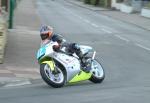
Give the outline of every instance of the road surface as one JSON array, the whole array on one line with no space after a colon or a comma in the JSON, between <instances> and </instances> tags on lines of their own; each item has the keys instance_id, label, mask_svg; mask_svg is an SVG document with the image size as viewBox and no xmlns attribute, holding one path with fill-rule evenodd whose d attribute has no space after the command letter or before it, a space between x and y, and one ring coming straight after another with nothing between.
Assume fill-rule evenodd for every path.
<instances>
[{"instance_id":1,"label":"road surface","mask_svg":"<svg viewBox=\"0 0 150 103\"><path fill-rule=\"evenodd\" d=\"M97 50L97 57L103 66L106 73L106 77L103 83L99 84L94 84L90 82L86 82L70 85L59 89L55 89L48 86L42 81L35 81L32 85L20 87L9 87L0 89L0 103L30 103L28 102L36 103L41 103L45 102L58 103L60 102L65 103L99 103L149 103L150 99L150 57L150 32L136 26L119 21L103 15L99 11L95 12L69 3L64 0L54 0L56 1L48 0L37 0L37 7L38 13L43 23L53 26L56 33L60 33L70 42L77 42L81 44L89 45Z\"/></svg>"}]
</instances>

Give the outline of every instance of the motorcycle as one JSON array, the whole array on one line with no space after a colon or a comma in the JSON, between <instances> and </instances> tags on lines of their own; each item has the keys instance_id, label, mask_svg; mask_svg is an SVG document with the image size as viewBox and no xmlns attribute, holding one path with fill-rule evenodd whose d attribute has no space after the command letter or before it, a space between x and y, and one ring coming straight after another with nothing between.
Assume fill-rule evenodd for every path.
<instances>
[{"instance_id":1,"label":"motorcycle","mask_svg":"<svg viewBox=\"0 0 150 103\"><path fill-rule=\"evenodd\" d=\"M62 51L60 52L56 52L53 47L55 46L53 45L57 45L57 42L52 42L52 41L42 46L41 47L38 51L37 54L37 59L40 66L40 73L43 80L49 85L55 88L59 88L62 87L67 84L78 82L82 81L89 80L94 83L100 83L104 80L105 76L104 70L101 64L95 59L96 54L96 50L95 52L92 47L83 45L79 45L80 48L83 55L82 59L79 59L79 58L75 53L71 55L66 52L66 47L62 47L60 50ZM84 69L89 68L90 66L90 70L89 72L85 72Z\"/></svg>"}]
</instances>

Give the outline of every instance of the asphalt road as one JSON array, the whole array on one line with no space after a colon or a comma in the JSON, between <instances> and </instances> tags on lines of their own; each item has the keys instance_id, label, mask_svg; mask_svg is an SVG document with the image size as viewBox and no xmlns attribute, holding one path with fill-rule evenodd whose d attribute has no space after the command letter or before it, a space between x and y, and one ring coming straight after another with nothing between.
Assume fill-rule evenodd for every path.
<instances>
[{"instance_id":1,"label":"asphalt road","mask_svg":"<svg viewBox=\"0 0 150 103\"><path fill-rule=\"evenodd\" d=\"M74 5L67 2L63 0L57 0L53 1L49 0L37 0L38 12L44 24L52 25L56 33L62 34L68 41L73 42L77 42L81 44L89 45L93 47L97 50L97 57L102 64L104 68L106 73L106 77L103 83L99 84L94 84L89 82L85 82L71 85L58 89L51 88L41 81L36 81L33 85L21 87L11 88L6 88L0 89L0 103L30 103L28 102L37 103L46 102L57 103L61 102L66 103L70 102L73 103L79 102L80 103L94 103L92 102L101 103L142 103L149 103L150 99L150 63L150 31L147 31L130 24L124 23L120 21L113 19L103 15L99 12L94 12Z\"/></svg>"}]
</instances>

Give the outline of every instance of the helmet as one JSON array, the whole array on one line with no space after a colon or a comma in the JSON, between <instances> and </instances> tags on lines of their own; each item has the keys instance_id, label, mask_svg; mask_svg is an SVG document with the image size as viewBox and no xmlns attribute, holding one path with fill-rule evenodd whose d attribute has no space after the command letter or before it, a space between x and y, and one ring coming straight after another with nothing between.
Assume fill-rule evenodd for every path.
<instances>
[{"instance_id":1,"label":"helmet","mask_svg":"<svg viewBox=\"0 0 150 103\"><path fill-rule=\"evenodd\" d=\"M52 36L53 32L53 28L49 26L42 26L40 32L41 39L44 40L49 38L49 40Z\"/></svg>"}]
</instances>

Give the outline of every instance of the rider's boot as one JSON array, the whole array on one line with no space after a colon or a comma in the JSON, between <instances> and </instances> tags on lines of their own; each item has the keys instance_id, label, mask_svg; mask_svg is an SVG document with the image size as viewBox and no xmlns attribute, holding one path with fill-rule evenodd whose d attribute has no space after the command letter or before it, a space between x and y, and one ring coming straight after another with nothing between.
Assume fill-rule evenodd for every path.
<instances>
[{"instance_id":1,"label":"rider's boot","mask_svg":"<svg viewBox=\"0 0 150 103\"><path fill-rule=\"evenodd\" d=\"M86 60L82 60L84 59L84 56L81 50L79 45L75 43L74 42L71 46L73 50L77 55L81 61L82 69L84 72L89 73L91 69L91 62L89 62L89 61L85 59Z\"/></svg>"},{"instance_id":2,"label":"rider's boot","mask_svg":"<svg viewBox=\"0 0 150 103\"><path fill-rule=\"evenodd\" d=\"M87 60L82 60L82 69L84 72L89 73L91 70L91 62Z\"/></svg>"}]
</instances>

